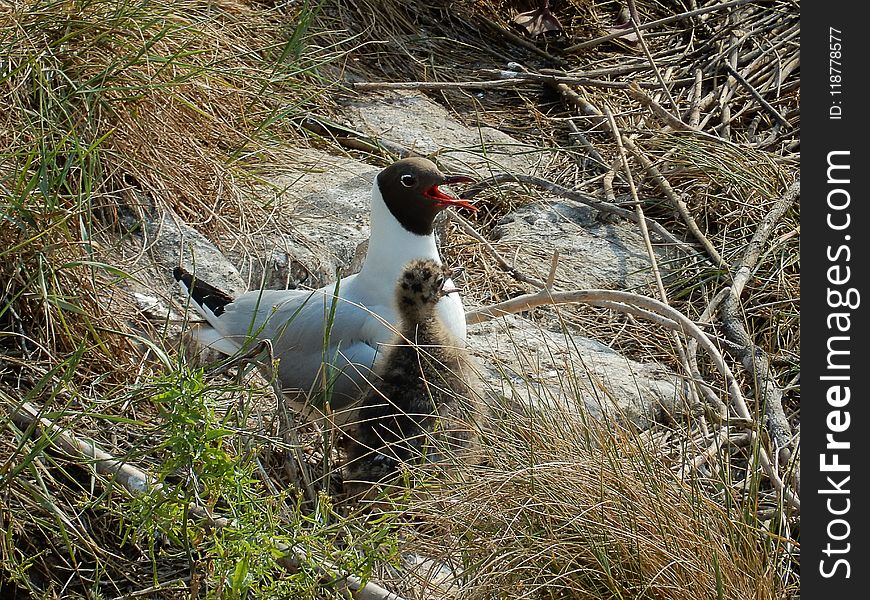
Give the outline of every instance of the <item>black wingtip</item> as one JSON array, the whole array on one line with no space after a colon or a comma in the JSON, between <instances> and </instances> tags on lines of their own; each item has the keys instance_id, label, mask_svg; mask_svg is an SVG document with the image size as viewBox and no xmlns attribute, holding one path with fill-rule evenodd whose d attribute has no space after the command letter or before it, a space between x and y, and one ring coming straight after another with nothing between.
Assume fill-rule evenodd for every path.
<instances>
[{"instance_id":1,"label":"black wingtip","mask_svg":"<svg viewBox=\"0 0 870 600\"><path fill-rule=\"evenodd\" d=\"M176 280L185 286L194 302L201 306L209 309L216 316L220 316L224 311L227 304L233 303L233 298L226 293L205 282L200 279L196 279L192 274L177 265L173 270L173 275Z\"/></svg>"},{"instance_id":2,"label":"black wingtip","mask_svg":"<svg viewBox=\"0 0 870 600\"><path fill-rule=\"evenodd\" d=\"M191 274L186 271L182 268L176 265L173 270L173 275L176 281L185 283L189 287L192 280Z\"/></svg>"}]
</instances>

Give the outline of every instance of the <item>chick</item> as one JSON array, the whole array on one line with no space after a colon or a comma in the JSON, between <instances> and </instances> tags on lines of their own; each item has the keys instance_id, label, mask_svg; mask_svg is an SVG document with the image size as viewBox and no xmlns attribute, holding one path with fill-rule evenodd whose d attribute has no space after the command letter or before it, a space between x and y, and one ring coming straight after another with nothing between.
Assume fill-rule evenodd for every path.
<instances>
[{"instance_id":1,"label":"chick","mask_svg":"<svg viewBox=\"0 0 870 600\"><path fill-rule=\"evenodd\" d=\"M389 347L377 369L380 380L377 387L369 390L361 400L354 424L347 429L345 441L347 460L345 467L345 488L349 495L371 490L371 483L386 481L398 475L402 463L442 461L449 454L470 449L476 441L475 429L467 422L478 412L476 382L466 350L452 345L449 331L439 319L435 306L447 294L458 292L450 281L451 270L432 260L414 260L407 264L396 286L396 301L400 317L399 334L394 345Z\"/></svg>"}]
</instances>

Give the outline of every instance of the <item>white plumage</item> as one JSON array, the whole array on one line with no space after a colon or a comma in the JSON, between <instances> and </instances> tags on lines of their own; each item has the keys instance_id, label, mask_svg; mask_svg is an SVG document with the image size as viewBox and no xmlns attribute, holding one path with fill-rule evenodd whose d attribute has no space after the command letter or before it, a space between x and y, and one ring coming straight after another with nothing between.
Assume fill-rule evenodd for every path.
<instances>
[{"instance_id":1,"label":"white plumage","mask_svg":"<svg viewBox=\"0 0 870 600\"><path fill-rule=\"evenodd\" d=\"M371 197L371 235L365 260L360 272L338 281L338 296L334 282L317 290L254 290L233 298L203 300L203 290L196 289L203 283L176 269L176 277L185 295L190 294L194 306L208 321L194 332L198 343L230 355L251 339L270 339L276 356L279 360L278 375L285 390L316 391L322 386L325 358L341 373L331 386L331 406L339 411L358 398L366 380L371 380L380 345L394 340L399 319L395 296L395 283L407 263L414 259L430 259L442 264L430 222L439 211L449 205L471 207L468 203L443 194L438 188L438 184L467 182L471 179L462 176L446 177L431 162L424 159L405 159L389 167L376 178ZM464 309L458 293L452 293L438 302L437 309L441 321L454 338L455 345L464 346L466 335ZM329 334L329 346L324 354L325 324L334 304L335 314ZM409 210L405 203L426 203L421 213ZM382 187L387 189L387 200L382 192Z\"/></svg>"}]
</instances>

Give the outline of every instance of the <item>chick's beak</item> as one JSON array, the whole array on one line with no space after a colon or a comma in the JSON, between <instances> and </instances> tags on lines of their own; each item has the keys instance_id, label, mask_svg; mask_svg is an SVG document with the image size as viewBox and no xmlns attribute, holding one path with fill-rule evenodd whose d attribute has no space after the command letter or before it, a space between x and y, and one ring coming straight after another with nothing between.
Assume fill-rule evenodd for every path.
<instances>
[{"instance_id":1,"label":"chick's beak","mask_svg":"<svg viewBox=\"0 0 870 600\"><path fill-rule=\"evenodd\" d=\"M440 292L442 296L446 296L453 293L459 293L460 289L453 285L445 285Z\"/></svg>"}]
</instances>

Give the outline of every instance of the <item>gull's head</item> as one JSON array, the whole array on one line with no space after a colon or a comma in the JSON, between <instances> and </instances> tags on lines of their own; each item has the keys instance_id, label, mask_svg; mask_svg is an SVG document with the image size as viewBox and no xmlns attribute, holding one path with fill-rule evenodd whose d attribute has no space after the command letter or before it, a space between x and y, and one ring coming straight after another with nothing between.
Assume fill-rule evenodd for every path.
<instances>
[{"instance_id":1,"label":"gull's head","mask_svg":"<svg viewBox=\"0 0 870 600\"><path fill-rule=\"evenodd\" d=\"M471 203L444 192L439 186L463 183L470 183L474 181L471 177L460 175L449 176L442 173L434 163L428 159L415 157L403 159L394 163L377 175L377 185L384 202L390 212L406 230L419 235L429 235L433 231L435 218L440 211L452 206L477 210Z\"/></svg>"}]
</instances>

